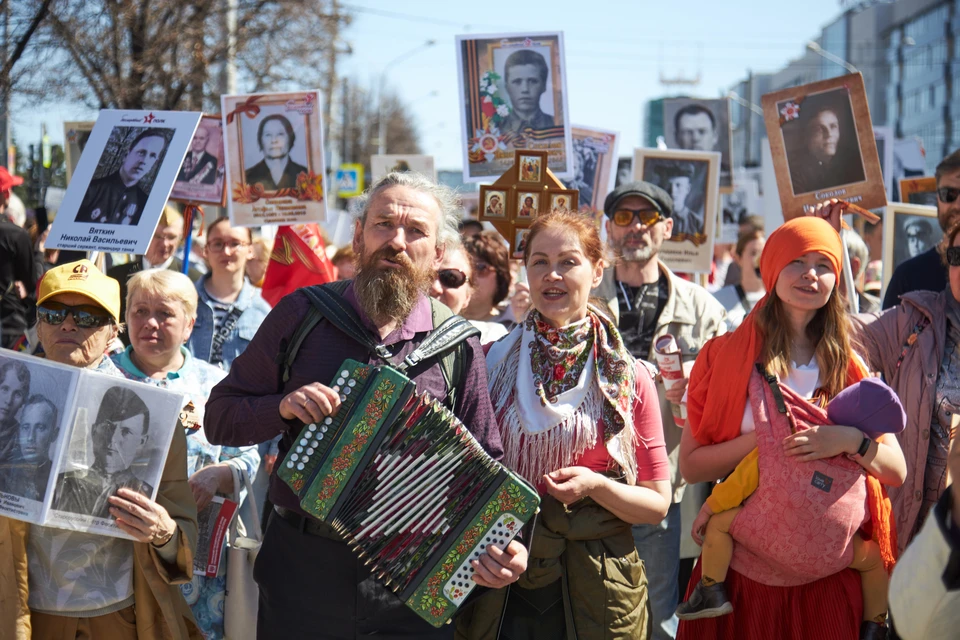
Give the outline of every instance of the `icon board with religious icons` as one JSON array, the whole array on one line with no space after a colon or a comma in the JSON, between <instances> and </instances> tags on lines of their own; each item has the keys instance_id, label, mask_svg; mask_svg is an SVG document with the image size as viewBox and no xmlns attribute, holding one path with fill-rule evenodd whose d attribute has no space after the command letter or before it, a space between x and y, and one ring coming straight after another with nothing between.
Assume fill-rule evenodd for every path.
<instances>
[{"instance_id":1,"label":"icon board with religious icons","mask_svg":"<svg viewBox=\"0 0 960 640\"><path fill-rule=\"evenodd\" d=\"M510 244L510 253L513 258L521 258L529 228L538 215L555 211L579 211L579 191L566 188L547 166L548 151L516 150L514 162L493 184L481 186L479 202L479 219L491 223Z\"/></svg>"}]
</instances>

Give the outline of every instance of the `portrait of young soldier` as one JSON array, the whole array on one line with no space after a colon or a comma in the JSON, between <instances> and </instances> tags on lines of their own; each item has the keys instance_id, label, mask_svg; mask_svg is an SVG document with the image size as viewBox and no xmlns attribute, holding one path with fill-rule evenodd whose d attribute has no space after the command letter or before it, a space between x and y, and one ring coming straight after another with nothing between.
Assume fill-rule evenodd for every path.
<instances>
[{"instance_id":1,"label":"portrait of young soldier","mask_svg":"<svg viewBox=\"0 0 960 640\"><path fill-rule=\"evenodd\" d=\"M801 194L864 181L865 175L852 110L847 92L842 88L807 97L801 102L798 119L785 124L790 126L789 139L785 138L788 165L794 194Z\"/></svg>"},{"instance_id":2,"label":"portrait of young soldier","mask_svg":"<svg viewBox=\"0 0 960 640\"><path fill-rule=\"evenodd\" d=\"M263 158L244 172L247 185L260 184L265 191L275 191L280 189L296 187L297 176L301 173L309 173L308 168L293 161L290 156L297 137L293 127L288 118L279 114L266 115L260 122L257 130L257 144Z\"/></svg>"},{"instance_id":3,"label":"portrait of young soldier","mask_svg":"<svg viewBox=\"0 0 960 640\"><path fill-rule=\"evenodd\" d=\"M652 181L668 193L674 202L672 237L681 240L686 236L702 236L704 232L704 207L703 180L697 180L696 169L692 162L652 162L648 161L648 167L653 169L645 169L644 176L647 180L650 173Z\"/></svg>"},{"instance_id":4,"label":"portrait of young soldier","mask_svg":"<svg viewBox=\"0 0 960 640\"><path fill-rule=\"evenodd\" d=\"M30 384L30 371L21 361L9 360L0 364L0 463L7 462L17 458L18 436L19 425L18 418L19 413L29 394Z\"/></svg>"},{"instance_id":5,"label":"portrait of young soldier","mask_svg":"<svg viewBox=\"0 0 960 640\"><path fill-rule=\"evenodd\" d=\"M52 401L40 394L34 394L29 397L22 408L18 431L19 459L10 464L2 463L0 474L0 490L18 496L33 500L43 501L52 466L51 447L59 433L59 411Z\"/></svg>"},{"instance_id":6,"label":"portrait of young soldier","mask_svg":"<svg viewBox=\"0 0 960 640\"><path fill-rule=\"evenodd\" d=\"M500 126L501 133L513 132L518 133L526 129L539 130L555 126L553 115L545 113L540 107L540 99L546 89L549 69L546 59L538 52L528 49L521 49L509 55L504 64L504 82L510 103L510 113Z\"/></svg>"},{"instance_id":7,"label":"portrait of young soldier","mask_svg":"<svg viewBox=\"0 0 960 640\"><path fill-rule=\"evenodd\" d=\"M141 450L148 440L150 417L149 408L138 395L126 387L115 386L108 389L104 395L95 422L91 428L94 462L90 469L64 472L58 477L56 493L52 505L53 509L103 518L110 518L108 497L115 495L119 488L131 489L148 497L152 495L153 486L138 477L132 467Z\"/></svg>"},{"instance_id":8,"label":"portrait of young soldier","mask_svg":"<svg viewBox=\"0 0 960 640\"><path fill-rule=\"evenodd\" d=\"M150 189L156 174L153 170L163 157L173 131L169 129L146 129L134 138L131 144L121 151L122 163L108 175L92 180L85 194L75 220L79 222L105 224L137 225L147 201ZM98 168L98 173L106 166L112 166L114 159L109 141ZM112 135L122 135L123 127L117 127Z\"/></svg>"}]
</instances>

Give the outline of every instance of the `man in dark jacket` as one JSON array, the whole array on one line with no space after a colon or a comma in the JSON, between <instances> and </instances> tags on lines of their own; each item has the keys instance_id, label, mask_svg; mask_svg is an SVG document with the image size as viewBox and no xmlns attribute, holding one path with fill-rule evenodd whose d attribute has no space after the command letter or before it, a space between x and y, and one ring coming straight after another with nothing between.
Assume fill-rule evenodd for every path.
<instances>
[{"instance_id":1,"label":"man in dark jacket","mask_svg":"<svg viewBox=\"0 0 960 640\"><path fill-rule=\"evenodd\" d=\"M33 295L38 275L35 271L34 260L29 233L6 217L6 211L12 187L22 184L23 177L13 176L4 168L0 166L0 346L8 347L21 336L31 323L27 315L26 297Z\"/></svg>"}]
</instances>

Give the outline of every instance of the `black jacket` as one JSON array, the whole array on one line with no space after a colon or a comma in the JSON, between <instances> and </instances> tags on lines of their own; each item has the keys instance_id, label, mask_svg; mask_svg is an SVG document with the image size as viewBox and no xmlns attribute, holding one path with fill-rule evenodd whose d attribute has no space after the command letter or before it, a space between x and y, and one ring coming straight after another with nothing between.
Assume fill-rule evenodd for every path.
<instances>
[{"instance_id":1,"label":"black jacket","mask_svg":"<svg viewBox=\"0 0 960 640\"><path fill-rule=\"evenodd\" d=\"M0 215L0 333L0 345L6 346L23 334L24 330L33 324L34 319L28 316L28 310L34 297L38 275L35 270L33 253L29 233L25 230L9 221L5 216ZM21 299L12 283L16 281L22 282L27 290L28 299Z\"/></svg>"},{"instance_id":2,"label":"black jacket","mask_svg":"<svg viewBox=\"0 0 960 640\"><path fill-rule=\"evenodd\" d=\"M129 187L124 184L117 172L103 178L91 181L75 220L77 222L107 224L120 224L137 225L147 201L148 195L139 187L139 182Z\"/></svg>"},{"instance_id":3,"label":"black jacket","mask_svg":"<svg viewBox=\"0 0 960 640\"><path fill-rule=\"evenodd\" d=\"M249 185L260 183L265 191L274 191L285 188L295 188L297 176L302 172L309 173L308 168L294 162L288 158L287 164L285 167L279 183L274 182L272 175L264 160L262 160L245 172L245 181Z\"/></svg>"},{"instance_id":4,"label":"black jacket","mask_svg":"<svg viewBox=\"0 0 960 640\"><path fill-rule=\"evenodd\" d=\"M212 184L216 183L218 163L216 157L209 153L204 151L197 162L190 171L186 171L187 160L192 156L192 152L188 152L177 178L178 182L183 181L204 184Z\"/></svg>"}]
</instances>

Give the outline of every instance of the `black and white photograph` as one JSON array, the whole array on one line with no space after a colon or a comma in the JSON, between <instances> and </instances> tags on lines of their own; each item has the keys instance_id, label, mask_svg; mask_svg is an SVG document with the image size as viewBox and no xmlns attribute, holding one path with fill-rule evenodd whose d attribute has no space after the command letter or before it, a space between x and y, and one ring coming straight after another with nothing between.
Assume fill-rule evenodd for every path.
<instances>
[{"instance_id":1,"label":"black and white photograph","mask_svg":"<svg viewBox=\"0 0 960 640\"><path fill-rule=\"evenodd\" d=\"M516 148L549 152L549 168L561 179L573 178L572 141L567 104L566 75L562 32L490 35L463 35L456 38L464 152L464 182L478 182L498 177L512 165Z\"/></svg>"},{"instance_id":2,"label":"black and white photograph","mask_svg":"<svg viewBox=\"0 0 960 640\"><path fill-rule=\"evenodd\" d=\"M64 137L65 143L64 147L65 163L65 167L67 175L67 183L71 180L72 175L78 163L89 138L94 125L94 121L69 121L64 123Z\"/></svg>"},{"instance_id":3,"label":"black and white photograph","mask_svg":"<svg viewBox=\"0 0 960 640\"><path fill-rule=\"evenodd\" d=\"M751 215L757 215L762 214L758 183L752 179L745 178L738 179L733 190L729 193L721 194L720 224L718 226L717 242L728 244L736 243L738 238L740 226Z\"/></svg>"},{"instance_id":4,"label":"black and white photograph","mask_svg":"<svg viewBox=\"0 0 960 640\"><path fill-rule=\"evenodd\" d=\"M46 247L82 251L146 253L158 220L167 201L200 119L201 113L179 112L102 110L84 148L46 242Z\"/></svg>"},{"instance_id":5,"label":"black and white photograph","mask_svg":"<svg viewBox=\"0 0 960 640\"><path fill-rule=\"evenodd\" d=\"M640 148L635 150L633 165L634 178L657 185L669 194L673 201L673 210L670 235L660 250L664 260L672 269L683 272L709 272L716 230L719 190L719 172L720 152L665 150Z\"/></svg>"},{"instance_id":6,"label":"black and white photograph","mask_svg":"<svg viewBox=\"0 0 960 640\"><path fill-rule=\"evenodd\" d=\"M58 452L72 390L77 375L66 367L50 366L41 359L22 356L4 350L0 355L0 513L39 523L43 506L47 498L54 461Z\"/></svg>"},{"instance_id":7,"label":"black and white photograph","mask_svg":"<svg viewBox=\"0 0 960 640\"><path fill-rule=\"evenodd\" d=\"M762 98L765 124L769 140L784 216L788 220L804 213L805 208L833 198L841 199L867 209L885 206L887 193L861 74L853 74L765 94Z\"/></svg>"},{"instance_id":8,"label":"black and white photograph","mask_svg":"<svg viewBox=\"0 0 960 640\"><path fill-rule=\"evenodd\" d=\"M937 183L935 175L926 177L901 179L899 182L899 192L901 196L901 201L908 204L923 205L937 207Z\"/></svg>"},{"instance_id":9,"label":"black and white photograph","mask_svg":"<svg viewBox=\"0 0 960 640\"><path fill-rule=\"evenodd\" d=\"M663 116L664 138L668 148L691 151L721 152L720 173L720 193L728 192L733 186L731 171L732 159L732 141L729 98L702 99L698 98L672 98L663 100Z\"/></svg>"},{"instance_id":10,"label":"black and white photograph","mask_svg":"<svg viewBox=\"0 0 960 640\"><path fill-rule=\"evenodd\" d=\"M893 203L886 208L883 215L883 261L884 287L896 268L904 261L917 256L939 243L943 236L943 232L938 222L936 206L927 206Z\"/></svg>"},{"instance_id":11,"label":"black and white photograph","mask_svg":"<svg viewBox=\"0 0 960 640\"><path fill-rule=\"evenodd\" d=\"M109 497L115 495L119 488L129 488L151 499L155 496L181 405L182 395L138 383L101 375L90 375L82 379L78 388L76 415L72 433L61 457L48 519L53 526L97 532L124 537L110 513Z\"/></svg>"},{"instance_id":12,"label":"black and white photograph","mask_svg":"<svg viewBox=\"0 0 960 640\"><path fill-rule=\"evenodd\" d=\"M621 157L617 159L616 175L614 183L614 189L624 183L630 182L633 178L633 157Z\"/></svg>"},{"instance_id":13,"label":"black and white photograph","mask_svg":"<svg viewBox=\"0 0 960 640\"><path fill-rule=\"evenodd\" d=\"M175 184L170 196L172 200L193 204L212 204L220 206L225 205L224 180L225 175L222 122L219 116L204 115L192 139L189 151L183 161Z\"/></svg>"},{"instance_id":14,"label":"black and white photograph","mask_svg":"<svg viewBox=\"0 0 960 640\"><path fill-rule=\"evenodd\" d=\"M174 131L173 129L117 126L113 128L75 219L76 222L118 225L138 225Z\"/></svg>"},{"instance_id":15,"label":"black and white photograph","mask_svg":"<svg viewBox=\"0 0 960 640\"><path fill-rule=\"evenodd\" d=\"M325 219L324 165L320 97L317 91L296 92L222 97L227 173L227 202L232 224L242 226L320 222Z\"/></svg>"},{"instance_id":16,"label":"black and white photograph","mask_svg":"<svg viewBox=\"0 0 960 640\"><path fill-rule=\"evenodd\" d=\"M579 210L602 214L603 204L607 194L613 187L616 176L619 133L574 124L573 129L574 163L574 178L567 182L567 188L579 190Z\"/></svg>"}]
</instances>

